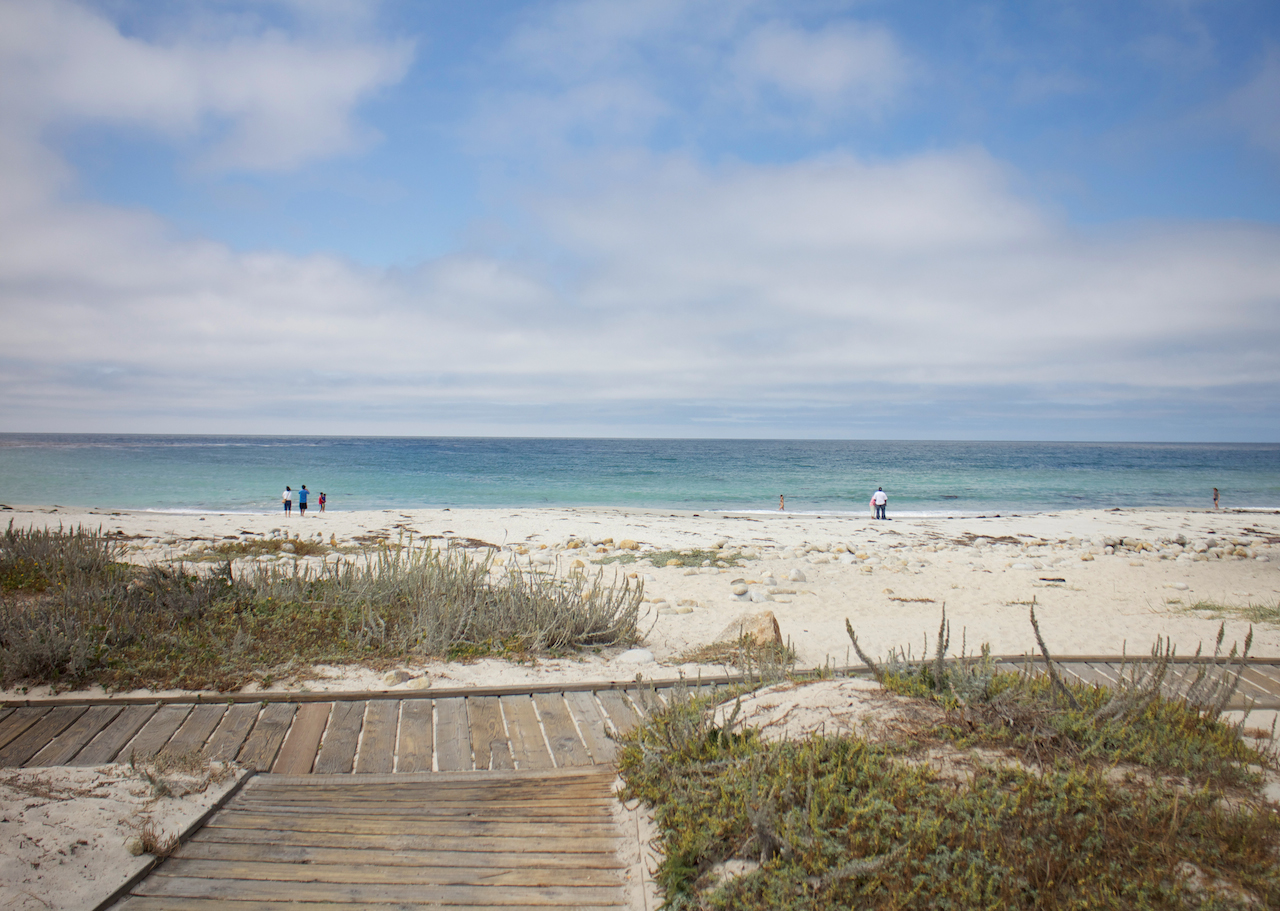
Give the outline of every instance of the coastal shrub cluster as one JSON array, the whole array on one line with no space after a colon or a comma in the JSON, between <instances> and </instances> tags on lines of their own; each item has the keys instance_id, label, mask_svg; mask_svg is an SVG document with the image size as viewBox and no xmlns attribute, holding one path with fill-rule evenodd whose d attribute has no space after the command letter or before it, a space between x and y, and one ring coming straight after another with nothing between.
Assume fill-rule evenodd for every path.
<instances>
[{"instance_id":1,"label":"coastal shrub cluster","mask_svg":"<svg viewBox=\"0 0 1280 911\"><path fill-rule=\"evenodd\" d=\"M1250 747L1213 710L1148 690L1158 661L1136 662L1129 683L1114 690L1076 685L1056 677L997 672L985 652L969 660L949 660L869 662L887 690L936 704L932 720L876 737L812 735L803 740L767 742L723 706L723 695L677 699L625 738L620 760L624 797L654 806L662 857L656 876L672 909L999 908L1229 908L1280 907L1280 813L1260 797L1257 765L1275 760ZM962 775L944 774L925 759L947 751L971 758Z\"/></svg>"},{"instance_id":2,"label":"coastal shrub cluster","mask_svg":"<svg viewBox=\"0 0 1280 911\"><path fill-rule=\"evenodd\" d=\"M396 661L409 656L536 655L637 642L642 587L625 579L610 584L601 574L552 577L524 572L514 565L500 569L460 548L441 549L407 540L317 570L295 560L292 566L254 563L233 573L230 561L210 573L163 566L138 568L122 562L118 543L97 531L21 531L9 526L0 548L0 679L6 685L47 682L66 687L100 683L110 688L171 687L228 690L285 673L299 674L315 662Z\"/></svg>"}]
</instances>

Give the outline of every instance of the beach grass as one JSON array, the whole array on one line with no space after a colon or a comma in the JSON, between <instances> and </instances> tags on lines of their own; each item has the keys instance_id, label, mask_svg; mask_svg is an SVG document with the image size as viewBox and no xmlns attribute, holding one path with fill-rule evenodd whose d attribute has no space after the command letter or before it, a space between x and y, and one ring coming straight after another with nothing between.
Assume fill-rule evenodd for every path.
<instances>
[{"instance_id":1,"label":"beach grass","mask_svg":"<svg viewBox=\"0 0 1280 911\"><path fill-rule=\"evenodd\" d=\"M1210 600L1200 600L1186 606L1183 610L1209 616L1214 619L1225 617L1233 617L1243 619L1253 623L1280 624L1280 599L1274 602L1248 602L1244 604L1232 604Z\"/></svg>"},{"instance_id":2,"label":"beach grass","mask_svg":"<svg viewBox=\"0 0 1280 911\"><path fill-rule=\"evenodd\" d=\"M229 690L305 673L313 664L361 662L375 666L417 656L454 658L498 654L527 658L637 642L641 584L578 573L557 577L494 565L462 548L439 548L426 541L403 540L317 568L299 560L283 565L279 562L223 563L211 572L168 566L134 567L122 561L119 541L96 531L21 531L9 526L0 548L0 676L5 686L47 683L65 689L97 683L110 689L169 688Z\"/></svg>"},{"instance_id":3,"label":"beach grass","mask_svg":"<svg viewBox=\"0 0 1280 911\"><path fill-rule=\"evenodd\" d=\"M854 734L769 742L741 724L723 695L679 697L625 738L620 760L623 799L644 801L655 809L661 859L655 875L672 909L999 908L1232 908L1280 906L1280 814L1260 796L1258 767L1277 760L1242 740L1239 727L1224 723L1214 706L1167 698L1146 689L1159 657L1115 691L996 671L985 651L967 659L872 663L884 687L902 699L931 703L941 709L874 738ZM926 760L941 753L957 757L947 775Z\"/></svg>"}]
</instances>

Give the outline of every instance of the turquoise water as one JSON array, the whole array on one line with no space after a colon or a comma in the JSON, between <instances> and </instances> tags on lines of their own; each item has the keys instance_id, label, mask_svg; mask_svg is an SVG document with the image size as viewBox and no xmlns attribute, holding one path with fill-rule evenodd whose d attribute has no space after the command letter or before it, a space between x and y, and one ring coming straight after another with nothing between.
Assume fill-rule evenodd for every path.
<instances>
[{"instance_id":1,"label":"turquoise water","mask_svg":"<svg viewBox=\"0 0 1280 911\"><path fill-rule=\"evenodd\" d=\"M203 511L275 511L284 486L301 487L328 494L329 510L420 507L617 506L703 510L777 510L779 494L785 494L788 512L861 513L877 486L885 487L893 514L963 514L1090 507L1211 506L1212 487L1220 488L1223 507L1280 508L1280 444L1185 444L833 441L661 440L49 435L4 434L0 436L0 503Z\"/></svg>"}]
</instances>

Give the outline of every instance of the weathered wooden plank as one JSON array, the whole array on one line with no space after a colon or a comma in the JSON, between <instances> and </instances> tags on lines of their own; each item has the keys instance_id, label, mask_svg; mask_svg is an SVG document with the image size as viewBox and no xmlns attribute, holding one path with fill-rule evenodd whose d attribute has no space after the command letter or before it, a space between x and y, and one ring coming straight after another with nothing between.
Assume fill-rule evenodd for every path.
<instances>
[{"instance_id":1,"label":"weathered wooden plank","mask_svg":"<svg viewBox=\"0 0 1280 911\"><path fill-rule=\"evenodd\" d=\"M221 861L189 858L178 856L171 859L156 875L175 877L353 884L398 884L484 886L486 891L493 886L554 886L570 884L577 886L620 886L618 871L598 868L563 867L548 869L534 867L508 868L481 866L376 865L361 856L356 864L350 861L324 864L286 864L257 860Z\"/></svg>"},{"instance_id":2,"label":"weathered wooden plank","mask_svg":"<svg viewBox=\"0 0 1280 911\"><path fill-rule=\"evenodd\" d=\"M1063 673L1069 675L1068 680L1072 679L1088 685L1107 687L1112 685L1111 679L1101 674L1085 663L1079 662L1072 662L1060 666Z\"/></svg>"},{"instance_id":3,"label":"weathered wooden plank","mask_svg":"<svg viewBox=\"0 0 1280 911\"><path fill-rule=\"evenodd\" d=\"M230 706L213 734L202 751L204 756L211 761L230 761L236 758L255 723L261 708L260 704L235 704Z\"/></svg>"},{"instance_id":4,"label":"weathered wooden plank","mask_svg":"<svg viewBox=\"0 0 1280 911\"><path fill-rule=\"evenodd\" d=\"M400 704L399 700L375 700L369 702L365 714L364 724L354 771L363 774L378 774L394 772L396 746Z\"/></svg>"},{"instance_id":5,"label":"weathered wooden plank","mask_svg":"<svg viewBox=\"0 0 1280 911\"><path fill-rule=\"evenodd\" d=\"M150 760L161 751L189 715L192 708L191 704L177 704L175 705L162 705L135 737L121 752L121 758L143 761Z\"/></svg>"},{"instance_id":6,"label":"weathered wooden plank","mask_svg":"<svg viewBox=\"0 0 1280 911\"><path fill-rule=\"evenodd\" d=\"M335 702L314 765L315 774L327 774L348 773L352 771L366 707L366 702Z\"/></svg>"},{"instance_id":7,"label":"weathered wooden plank","mask_svg":"<svg viewBox=\"0 0 1280 911\"><path fill-rule=\"evenodd\" d=\"M431 771L433 767L433 705L431 699L410 699L402 702L397 748L396 771L404 773Z\"/></svg>"},{"instance_id":8,"label":"weathered wooden plank","mask_svg":"<svg viewBox=\"0 0 1280 911\"><path fill-rule=\"evenodd\" d=\"M624 735L634 728L639 722L639 716L631 702L621 691L613 690L600 690L596 694L605 711L615 731L620 735Z\"/></svg>"},{"instance_id":9,"label":"weathered wooden plank","mask_svg":"<svg viewBox=\"0 0 1280 911\"><path fill-rule=\"evenodd\" d=\"M509 769L514 768L498 697L477 697L466 700L466 704L474 762L476 769Z\"/></svg>"},{"instance_id":10,"label":"weathered wooden plank","mask_svg":"<svg viewBox=\"0 0 1280 911\"><path fill-rule=\"evenodd\" d=\"M190 714L165 747L166 752L176 755L199 751L203 748L208 739L217 728L227 710L227 704L200 704L193 707Z\"/></svg>"},{"instance_id":11,"label":"weathered wooden plank","mask_svg":"<svg viewBox=\"0 0 1280 911\"><path fill-rule=\"evenodd\" d=\"M576 730L573 720L563 696L559 694L536 694L533 698L538 710L546 737L554 758L557 768L588 766L592 764L591 758Z\"/></svg>"},{"instance_id":12,"label":"weathered wooden plank","mask_svg":"<svg viewBox=\"0 0 1280 911\"><path fill-rule=\"evenodd\" d=\"M27 763L27 767L46 767L68 764L78 752L116 717L124 708L119 706L91 706L74 723L43 748Z\"/></svg>"},{"instance_id":13,"label":"weathered wooden plank","mask_svg":"<svg viewBox=\"0 0 1280 911\"><path fill-rule=\"evenodd\" d=\"M0 767L9 768L22 766L44 748L85 712L84 706L56 706L0 749Z\"/></svg>"},{"instance_id":14,"label":"weathered wooden plank","mask_svg":"<svg viewBox=\"0 0 1280 911\"><path fill-rule=\"evenodd\" d=\"M184 858L226 861L257 861L298 864L366 863L384 866L465 866L516 869L531 867L546 869L577 868L620 869L626 866L618 858L616 851L607 850L591 853L575 853L536 851L513 852L451 850L425 851L394 850L388 848L322 847L302 845L258 844L244 844L204 841L197 838L183 845L176 855Z\"/></svg>"},{"instance_id":15,"label":"weathered wooden plank","mask_svg":"<svg viewBox=\"0 0 1280 911\"><path fill-rule=\"evenodd\" d=\"M256 771L267 771L273 763L277 752L283 741L298 706L287 703L273 703L265 706L259 715L252 731L241 749L237 759L243 765Z\"/></svg>"},{"instance_id":16,"label":"weathered wooden plank","mask_svg":"<svg viewBox=\"0 0 1280 911\"><path fill-rule=\"evenodd\" d=\"M418 819L397 817L394 828L400 834L504 837L535 839L553 835L565 838L594 838L607 836L614 831L612 820L585 820L566 827L557 822L549 823L509 819L490 820L475 818L424 817ZM216 814L206 825L211 828L268 829L284 829L301 832L326 832L377 835L387 831L387 818L376 814L362 816L325 814L312 815L263 813L227 807Z\"/></svg>"},{"instance_id":17,"label":"weathered wooden plank","mask_svg":"<svg viewBox=\"0 0 1280 911\"><path fill-rule=\"evenodd\" d=\"M465 771L473 768L465 700L461 699L436 700L436 736L435 740L436 768L440 771Z\"/></svg>"},{"instance_id":18,"label":"weathered wooden plank","mask_svg":"<svg viewBox=\"0 0 1280 911\"><path fill-rule=\"evenodd\" d=\"M0 747L6 745L21 734L47 714L51 709L45 705L37 707L20 707L0 722Z\"/></svg>"},{"instance_id":19,"label":"weathered wooden plank","mask_svg":"<svg viewBox=\"0 0 1280 911\"><path fill-rule=\"evenodd\" d=\"M353 851L373 847L397 851L423 851L456 850L500 852L546 851L566 854L616 851L617 841L613 832L606 837L571 837L558 830L534 839L496 835L470 835L464 841L451 834L400 832L361 833L302 830L287 828L245 830L240 828L209 824L192 839L204 843L261 844L342 848Z\"/></svg>"},{"instance_id":20,"label":"weathered wooden plank","mask_svg":"<svg viewBox=\"0 0 1280 911\"><path fill-rule=\"evenodd\" d=\"M477 803L483 802L485 815L499 816L520 813L543 816L586 815L590 812L604 814L610 811L611 803L606 799L586 799L567 796L560 798L560 789L548 789L557 797L545 798L497 797L490 799L483 794L468 801L452 800L447 803L438 803L430 792L423 793L416 807L410 802L389 804L381 801L351 799L332 794L316 795L309 804L295 801L278 801L268 795L250 800L237 800L235 806L241 809L279 813L295 812L300 814L315 813L315 806L323 806L336 815L351 813L380 813L390 818L400 815L411 817L460 816L477 813Z\"/></svg>"},{"instance_id":21,"label":"weathered wooden plank","mask_svg":"<svg viewBox=\"0 0 1280 911\"><path fill-rule=\"evenodd\" d=\"M617 750L617 746L609 730L607 719L592 694L585 692L567 692L565 699L574 715L581 733L595 763L609 763L614 760Z\"/></svg>"},{"instance_id":22,"label":"weathered wooden plank","mask_svg":"<svg viewBox=\"0 0 1280 911\"><path fill-rule=\"evenodd\" d=\"M554 763L544 739L541 727L530 696L502 696L500 701L507 725L514 763L520 770L540 770L554 768Z\"/></svg>"},{"instance_id":23,"label":"weathered wooden plank","mask_svg":"<svg viewBox=\"0 0 1280 911\"><path fill-rule=\"evenodd\" d=\"M1261 673L1255 668L1245 667L1241 674L1242 691L1245 684L1249 685L1251 693L1261 697L1280 697L1280 680L1275 680Z\"/></svg>"},{"instance_id":24,"label":"weathered wooden plank","mask_svg":"<svg viewBox=\"0 0 1280 911\"><path fill-rule=\"evenodd\" d=\"M288 732L271 770L277 774L303 775L311 773L321 740L328 723L333 703L308 703L300 707Z\"/></svg>"},{"instance_id":25,"label":"weathered wooden plank","mask_svg":"<svg viewBox=\"0 0 1280 911\"><path fill-rule=\"evenodd\" d=\"M546 911L547 905L507 904L477 904L474 900L463 899L461 903L397 901L390 905L373 903L375 899L356 901L329 900L321 901L281 901L241 899L133 896L115 907L116 911L368 911L372 908L386 908L390 911L416 911L420 909L432 911ZM618 904L596 905L578 903L567 911L618 911Z\"/></svg>"},{"instance_id":26,"label":"weathered wooden plank","mask_svg":"<svg viewBox=\"0 0 1280 911\"><path fill-rule=\"evenodd\" d=\"M160 704L129 705L68 763L77 766L90 766L113 762L124 745L128 743L156 712Z\"/></svg>"},{"instance_id":27,"label":"weathered wooden plank","mask_svg":"<svg viewBox=\"0 0 1280 911\"><path fill-rule=\"evenodd\" d=\"M1276 696L1280 696L1280 663L1270 665L1258 664L1250 664L1249 668L1252 673L1256 674L1261 684Z\"/></svg>"},{"instance_id":28,"label":"weathered wooden plank","mask_svg":"<svg viewBox=\"0 0 1280 911\"><path fill-rule=\"evenodd\" d=\"M406 902L424 904L432 902L476 903L477 889L471 885L414 885L379 883L334 885L325 883L285 882L265 880L210 879L167 876L158 871L135 887L134 894L158 897L206 897L266 900L319 901L332 898L378 903ZM520 904L572 909L582 904L623 907L622 889L618 887L550 885L533 887L499 886L485 889L480 904L499 905Z\"/></svg>"},{"instance_id":29,"label":"weathered wooden plank","mask_svg":"<svg viewBox=\"0 0 1280 911\"><path fill-rule=\"evenodd\" d=\"M1100 679L1106 681L1104 685L1109 686L1115 686L1120 678L1120 663L1094 662L1088 662L1083 665L1090 669L1099 676Z\"/></svg>"}]
</instances>

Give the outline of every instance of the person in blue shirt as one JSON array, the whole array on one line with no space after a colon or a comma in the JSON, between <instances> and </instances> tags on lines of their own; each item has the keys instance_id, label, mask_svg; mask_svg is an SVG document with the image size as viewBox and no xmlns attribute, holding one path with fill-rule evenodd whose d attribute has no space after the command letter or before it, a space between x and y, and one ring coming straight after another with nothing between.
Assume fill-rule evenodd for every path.
<instances>
[{"instance_id":1,"label":"person in blue shirt","mask_svg":"<svg viewBox=\"0 0 1280 911\"><path fill-rule=\"evenodd\" d=\"M305 517L307 506L307 501L309 492L306 485L302 485L298 493L299 503L299 511L301 517Z\"/></svg>"}]
</instances>

